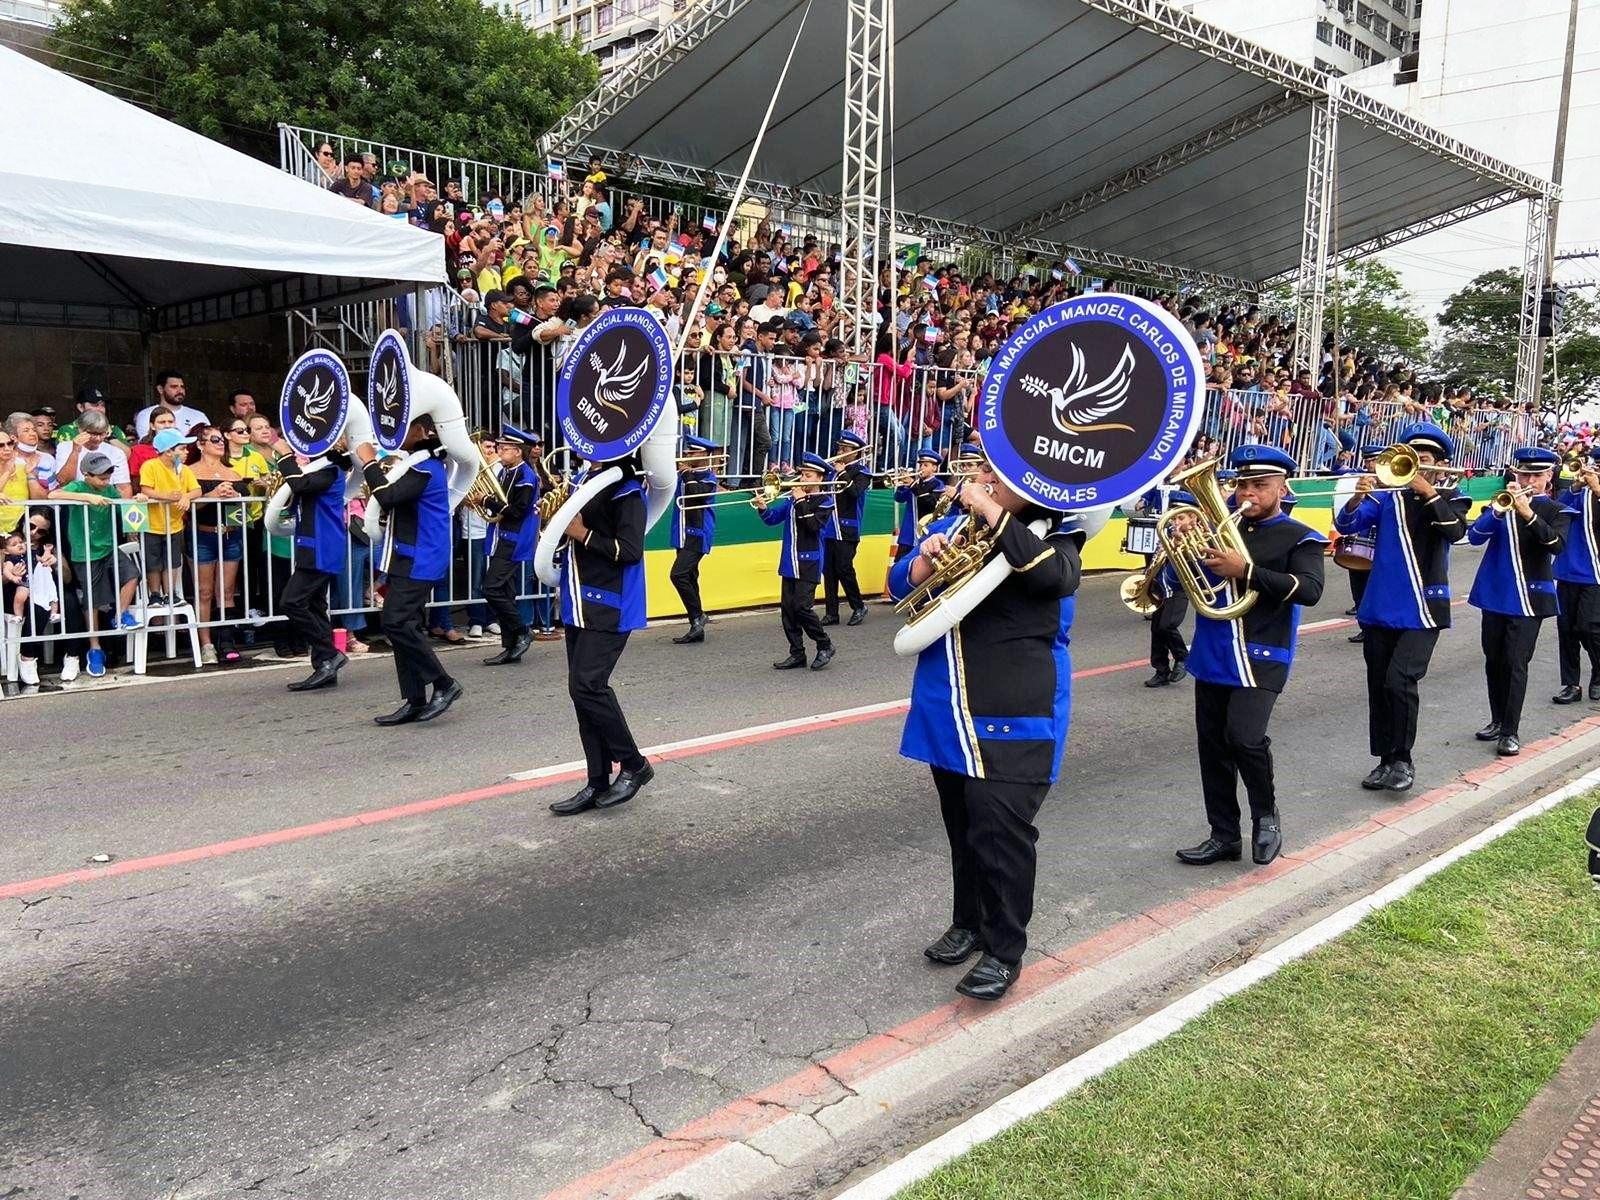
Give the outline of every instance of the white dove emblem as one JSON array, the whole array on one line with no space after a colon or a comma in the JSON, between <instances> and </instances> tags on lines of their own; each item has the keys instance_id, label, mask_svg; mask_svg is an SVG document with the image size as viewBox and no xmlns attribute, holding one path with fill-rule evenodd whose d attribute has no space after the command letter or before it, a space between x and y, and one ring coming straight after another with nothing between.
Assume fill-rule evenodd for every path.
<instances>
[{"instance_id":1,"label":"white dove emblem","mask_svg":"<svg viewBox=\"0 0 1600 1200\"><path fill-rule=\"evenodd\" d=\"M1133 426L1117 422L1103 423L1105 418L1117 412L1128 400L1135 360L1131 347L1125 344L1122 354L1107 376L1091 384L1084 383L1087 372L1084 356L1080 346L1071 345L1072 363L1068 377L1060 387L1052 387L1036 376L1026 376L1019 382L1023 390L1035 396L1049 396L1054 423L1060 432L1073 436L1114 429L1132 432Z\"/></svg>"},{"instance_id":2,"label":"white dove emblem","mask_svg":"<svg viewBox=\"0 0 1600 1200\"><path fill-rule=\"evenodd\" d=\"M625 417L629 415L627 405L642 384L649 362L648 358L642 359L638 366L624 373L623 365L627 352L627 346L625 342L619 349L616 359L609 368L605 366L597 353L591 352L589 362L597 375L594 387L595 397L598 403L617 412Z\"/></svg>"},{"instance_id":3,"label":"white dove emblem","mask_svg":"<svg viewBox=\"0 0 1600 1200\"><path fill-rule=\"evenodd\" d=\"M392 366L377 376L375 387L376 395L376 406L381 410L386 410L392 404L397 384L398 378L396 369Z\"/></svg>"},{"instance_id":4,"label":"white dove emblem","mask_svg":"<svg viewBox=\"0 0 1600 1200\"><path fill-rule=\"evenodd\" d=\"M303 403L303 415L312 420L320 419L327 411L333 398L334 384L330 379L325 389L309 393L303 385L299 385L296 390Z\"/></svg>"}]
</instances>

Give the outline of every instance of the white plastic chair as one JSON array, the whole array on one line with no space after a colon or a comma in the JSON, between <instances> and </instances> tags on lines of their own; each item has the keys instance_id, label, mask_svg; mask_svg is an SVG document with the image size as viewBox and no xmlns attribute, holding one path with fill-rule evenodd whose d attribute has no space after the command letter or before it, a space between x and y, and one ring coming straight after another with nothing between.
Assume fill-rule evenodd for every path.
<instances>
[{"instance_id":1,"label":"white plastic chair","mask_svg":"<svg viewBox=\"0 0 1600 1200\"><path fill-rule=\"evenodd\" d=\"M198 672L202 665L196 613L183 594L182 585L183 570L181 566L170 573L174 592L163 605L151 605L141 546L135 543L119 545L118 553L126 557L138 580L138 588L134 603L141 622L138 628L129 632L133 642L133 663L135 676L146 674L148 643L153 618L163 618L166 642L166 652L169 659L176 656L176 636L179 628L187 628L193 664Z\"/></svg>"}]
</instances>

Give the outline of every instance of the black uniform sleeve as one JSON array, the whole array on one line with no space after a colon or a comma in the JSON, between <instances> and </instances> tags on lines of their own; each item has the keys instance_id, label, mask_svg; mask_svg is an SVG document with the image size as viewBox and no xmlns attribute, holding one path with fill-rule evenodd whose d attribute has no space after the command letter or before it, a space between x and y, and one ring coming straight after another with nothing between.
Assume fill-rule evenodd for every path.
<instances>
[{"instance_id":1,"label":"black uniform sleeve","mask_svg":"<svg viewBox=\"0 0 1600 1200\"><path fill-rule=\"evenodd\" d=\"M1027 590L1038 595L1065 598L1076 593L1081 575L1079 535L1066 532L1056 532L1042 538L1023 521L1008 513L1003 516L995 538L1000 551L1011 565Z\"/></svg>"},{"instance_id":2,"label":"black uniform sleeve","mask_svg":"<svg viewBox=\"0 0 1600 1200\"><path fill-rule=\"evenodd\" d=\"M375 461L365 465L363 474L373 499L386 511L418 501L424 493L429 483L429 476L422 471L409 469L392 478L386 476L381 466Z\"/></svg>"},{"instance_id":3,"label":"black uniform sleeve","mask_svg":"<svg viewBox=\"0 0 1600 1200\"><path fill-rule=\"evenodd\" d=\"M637 563L643 559L646 511L644 496L635 492L611 502L616 521L614 537L591 528L584 540L584 545L595 553L623 564Z\"/></svg>"},{"instance_id":4,"label":"black uniform sleeve","mask_svg":"<svg viewBox=\"0 0 1600 1200\"><path fill-rule=\"evenodd\" d=\"M498 514L501 520L515 525L523 519L534 503L535 488L531 482L517 482L510 490L507 496L507 502Z\"/></svg>"},{"instance_id":5,"label":"black uniform sleeve","mask_svg":"<svg viewBox=\"0 0 1600 1200\"><path fill-rule=\"evenodd\" d=\"M820 503L818 497L810 495L796 497L794 501L795 524L797 528L811 534L818 534L822 528L826 515L825 508Z\"/></svg>"},{"instance_id":6,"label":"black uniform sleeve","mask_svg":"<svg viewBox=\"0 0 1600 1200\"><path fill-rule=\"evenodd\" d=\"M297 497L319 494L326 491L335 484L342 474L335 465L331 464L310 473L304 472L299 463L292 458L286 458L279 467L286 485L290 490L291 494Z\"/></svg>"},{"instance_id":7,"label":"black uniform sleeve","mask_svg":"<svg viewBox=\"0 0 1600 1200\"><path fill-rule=\"evenodd\" d=\"M1552 555L1559 555L1564 548L1572 514L1548 499L1541 497L1544 502L1533 506L1533 519L1522 522L1524 538L1531 537L1535 543L1542 546Z\"/></svg>"},{"instance_id":8,"label":"black uniform sleeve","mask_svg":"<svg viewBox=\"0 0 1600 1200\"><path fill-rule=\"evenodd\" d=\"M1289 602L1308 607L1316 604L1320 600L1324 586L1323 563L1324 542L1309 538L1291 548L1285 572L1253 565L1247 577L1247 585L1267 598L1281 602Z\"/></svg>"},{"instance_id":9,"label":"black uniform sleeve","mask_svg":"<svg viewBox=\"0 0 1600 1200\"><path fill-rule=\"evenodd\" d=\"M854 471L845 493L853 500L859 502L860 498L868 491L870 484L870 477L865 470Z\"/></svg>"},{"instance_id":10,"label":"black uniform sleeve","mask_svg":"<svg viewBox=\"0 0 1600 1200\"><path fill-rule=\"evenodd\" d=\"M1471 506L1471 498L1454 492L1448 493L1439 492L1424 506L1440 537L1451 543L1459 542L1465 535L1467 530L1466 516Z\"/></svg>"}]
</instances>

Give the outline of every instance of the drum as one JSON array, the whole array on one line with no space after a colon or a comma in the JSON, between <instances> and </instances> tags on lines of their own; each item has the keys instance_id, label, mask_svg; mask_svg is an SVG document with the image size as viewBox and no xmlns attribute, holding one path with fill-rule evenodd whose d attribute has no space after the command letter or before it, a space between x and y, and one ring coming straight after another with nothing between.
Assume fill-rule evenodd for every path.
<instances>
[{"instance_id":1,"label":"drum","mask_svg":"<svg viewBox=\"0 0 1600 1200\"><path fill-rule=\"evenodd\" d=\"M1371 571L1375 556L1376 530L1368 530L1358 534L1340 535L1337 540L1332 557L1335 564L1349 571ZM1354 497L1358 475L1350 475L1340 480L1335 486L1333 500L1335 515Z\"/></svg>"},{"instance_id":2,"label":"drum","mask_svg":"<svg viewBox=\"0 0 1600 1200\"><path fill-rule=\"evenodd\" d=\"M1157 517L1131 516L1127 519L1124 549L1127 553L1137 555L1153 555L1159 552L1160 546L1156 531Z\"/></svg>"}]
</instances>

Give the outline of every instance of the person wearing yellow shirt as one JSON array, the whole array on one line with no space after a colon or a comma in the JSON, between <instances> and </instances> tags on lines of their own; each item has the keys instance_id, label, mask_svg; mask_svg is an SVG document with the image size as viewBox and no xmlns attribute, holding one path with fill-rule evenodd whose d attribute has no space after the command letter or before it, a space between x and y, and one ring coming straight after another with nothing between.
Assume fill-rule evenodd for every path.
<instances>
[{"instance_id":1,"label":"person wearing yellow shirt","mask_svg":"<svg viewBox=\"0 0 1600 1200\"><path fill-rule=\"evenodd\" d=\"M0 428L0 534L9 534L15 531L21 522L26 511L26 502L30 499L43 499L47 493L45 487L30 474L18 457L16 437L8 431Z\"/></svg>"},{"instance_id":2,"label":"person wearing yellow shirt","mask_svg":"<svg viewBox=\"0 0 1600 1200\"><path fill-rule=\"evenodd\" d=\"M192 502L201 495L201 486L187 463L187 447L195 442L172 428L157 432L151 444L157 455L144 463L140 470L140 494L149 504L147 525L142 537L146 573L153 603L160 604L177 589L172 585L182 571L183 549L180 536Z\"/></svg>"}]
</instances>

